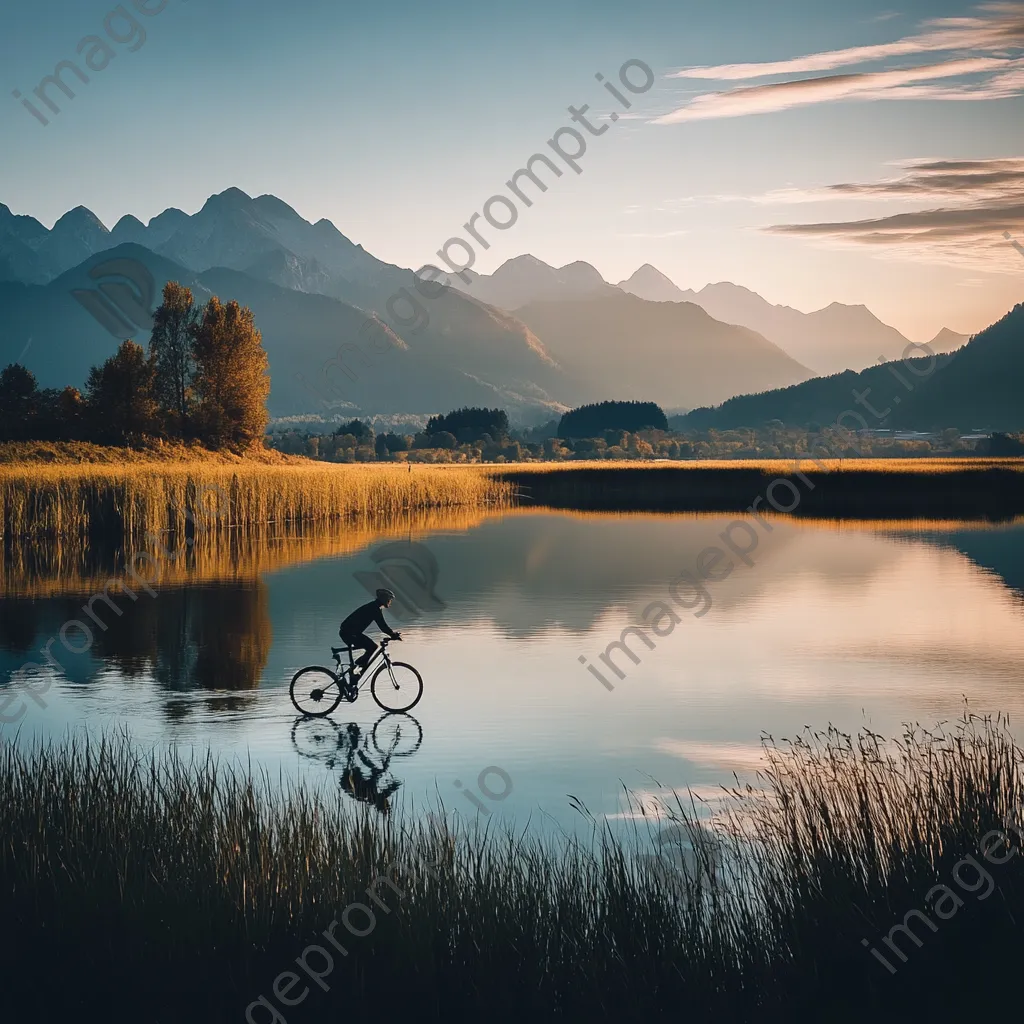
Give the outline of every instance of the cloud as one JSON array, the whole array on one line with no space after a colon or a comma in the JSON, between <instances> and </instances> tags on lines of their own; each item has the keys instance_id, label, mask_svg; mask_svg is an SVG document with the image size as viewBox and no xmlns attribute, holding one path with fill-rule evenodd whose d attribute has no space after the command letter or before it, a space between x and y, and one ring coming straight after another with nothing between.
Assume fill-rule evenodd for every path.
<instances>
[{"instance_id":1,"label":"cloud","mask_svg":"<svg viewBox=\"0 0 1024 1024\"><path fill-rule=\"evenodd\" d=\"M898 178L869 183L840 183L818 191L824 199L847 196L887 199L895 197L908 197L920 199L954 198L963 203L1006 199L1013 200L1024 196L1024 158L1015 157L985 160L909 162L905 175Z\"/></svg>"},{"instance_id":2,"label":"cloud","mask_svg":"<svg viewBox=\"0 0 1024 1024\"><path fill-rule=\"evenodd\" d=\"M926 63L761 84L702 94L675 110L655 118L652 123L664 125L696 120L733 117L775 112L799 106L838 101L915 100L982 101L1013 97L1024 93L1024 62L1019 54L1024 47L1024 3L997 3L980 6L978 16L933 20L925 23L925 31L888 43L821 52L781 61L686 68L667 77L694 80L746 81L750 79L828 71L912 56L945 53L950 57Z\"/></svg>"},{"instance_id":3,"label":"cloud","mask_svg":"<svg viewBox=\"0 0 1024 1024\"><path fill-rule=\"evenodd\" d=\"M1014 205L962 208L943 208L891 215L887 217L844 222L776 225L768 229L776 233L812 236L828 235L852 239L871 244L884 244L896 242L947 241L999 234L1008 227L1024 223L1024 201Z\"/></svg>"},{"instance_id":4,"label":"cloud","mask_svg":"<svg viewBox=\"0 0 1024 1024\"><path fill-rule=\"evenodd\" d=\"M929 201L955 201L967 203L1006 199L1013 200L1024 195L1024 157L972 160L910 160L898 164L905 170L901 176L868 183L844 183L812 188L786 187L752 195L708 195L687 197L674 202L683 203L744 202L761 205L789 205L845 199L888 201L901 198Z\"/></svg>"},{"instance_id":5,"label":"cloud","mask_svg":"<svg viewBox=\"0 0 1024 1024\"><path fill-rule=\"evenodd\" d=\"M654 119L654 124L671 124L694 120L743 116L756 113L776 112L798 106L852 98L868 99L957 98L989 99L994 96L991 86L1010 70L1024 72L1024 61L983 57L957 60L905 69L829 76L756 86L702 95L683 107ZM905 89L900 87L919 82L966 76L995 70L1001 73L980 86L963 86L958 89ZM999 95L1005 94L1005 89L1000 85ZM1016 94L1017 86L1009 94Z\"/></svg>"},{"instance_id":6,"label":"cloud","mask_svg":"<svg viewBox=\"0 0 1024 1024\"><path fill-rule=\"evenodd\" d=\"M927 31L889 43L827 51L782 61L694 67L678 71L667 77L696 79L734 80L831 70L836 68L880 61L895 57L949 51L993 52L1024 47L1024 3L991 3L978 8L990 16L936 19L925 22Z\"/></svg>"},{"instance_id":7,"label":"cloud","mask_svg":"<svg viewBox=\"0 0 1024 1024\"><path fill-rule=\"evenodd\" d=\"M1019 233L1024 227L1024 157L981 160L922 160L909 162L901 176L870 183L841 183L816 191L817 198L894 199L904 198L944 202L939 206L864 219L825 222L777 224L765 229L771 233L831 241L838 244L886 249L920 260L966 266L993 271L1006 270L1019 273L1019 258L1005 239L1004 232Z\"/></svg>"}]
</instances>

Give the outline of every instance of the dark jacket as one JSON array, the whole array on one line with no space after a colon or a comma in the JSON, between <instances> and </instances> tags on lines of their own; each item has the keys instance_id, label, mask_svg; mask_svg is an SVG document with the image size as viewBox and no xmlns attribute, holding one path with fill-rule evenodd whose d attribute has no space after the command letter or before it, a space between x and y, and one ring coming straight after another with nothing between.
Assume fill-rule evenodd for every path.
<instances>
[{"instance_id":1,"label":"dark jacket","mask_svg":"<svg viewBox=\"0 0 1024 1024\"><path fill-rule=\"evenodd\" d=\"M383 633L391 637L396 636L383 617L383 609L376 601L372 601L357 608L341 623L339 633L344 636L349 635L354 636L363 633L374 621Z\"/></svg>"}]
</instances>

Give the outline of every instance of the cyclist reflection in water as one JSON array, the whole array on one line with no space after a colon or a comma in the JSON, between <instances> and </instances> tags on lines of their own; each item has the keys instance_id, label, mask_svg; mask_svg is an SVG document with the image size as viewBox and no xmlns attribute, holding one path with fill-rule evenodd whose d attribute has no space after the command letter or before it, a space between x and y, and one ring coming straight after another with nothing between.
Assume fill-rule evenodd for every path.
<instances>
[{"instance_id":1,"label":"cyclist reflection in water","mask_svg":"<svg viewBox=\"0 0 1024 1024\"><path fill-rule=\"evenodd\" d=\"M402 782L394 781L380 789L379 782L387 774L391 758L387 755L379 767L360 748L360 727L356 724L351 722L348 726L348 748L347 761L341 777L342 787L357 801L364 802L372 806L384 816L390 812L390 797L400 786ZM356 762L357 755L369 771L365 771Z\"/></svg>"}]
</instances>

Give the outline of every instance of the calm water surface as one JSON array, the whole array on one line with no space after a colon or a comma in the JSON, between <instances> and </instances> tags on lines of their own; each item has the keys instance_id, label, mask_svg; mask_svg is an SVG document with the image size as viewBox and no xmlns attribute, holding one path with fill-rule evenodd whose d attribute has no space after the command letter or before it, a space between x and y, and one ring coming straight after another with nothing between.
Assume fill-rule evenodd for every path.
<instances>
[{"instance_id":1,"label":"calm water surface","mask_svg":"<svg viewBox=\"0 0 1024 1024\"><path fill-rule=\"evenodd\" d=\"M217 567L176 568L134 603L119 598L121 616L94 604L106 627L85 654L69 654L59 641L50 648L60 665L41 709L29 700L17 742L122 727L146 747L212 750L223 759L248 761L280 774L335 784L351 764L373 785L420 809L444 803L475 816L459 782L502 820L578 829L584 821L567 799L574 794L597 818L628 819L627 791L638 800L688 787L705 796L757 767L761 733L790 737L805 726L896 732L902 722L955 719L966 695L975 711L1003 711L1024 720L1024 525L800 523L777 518L752 557L698 599L685 584L678 591L701 617L672 603L668 587L727 526L731 517L607 516L522 512L485 517L447 528L339 536L319 546L283 540L270 561L237 549ZM367 692L323 722L299 722L287 696L289 680L298 667L325 662L340 619L378 585L391 585L405 601L387 613L406 638L392 653L420 668L426 691L411 720L382 722L373 746L371 729L382 715ZM87 574L52 569L38 578L26 568L7 572L0 607L0 687L12 686L12 675L70 620L83 620L82 606L97 589ZM578 660L595 664L627 626L643 622L646 613L651 650L634 634L629 642L640 663L612 650L624 679L601 667L615 689L608 692ZM478 774L496 765L512 780L512 793L498 804L477 792ZM506 784L494 772L483 781L499 794ZM65 634L74 648L84 644L75 626ZM677 621L652 602L673 606Z\"/></svg>"}]
</instances>

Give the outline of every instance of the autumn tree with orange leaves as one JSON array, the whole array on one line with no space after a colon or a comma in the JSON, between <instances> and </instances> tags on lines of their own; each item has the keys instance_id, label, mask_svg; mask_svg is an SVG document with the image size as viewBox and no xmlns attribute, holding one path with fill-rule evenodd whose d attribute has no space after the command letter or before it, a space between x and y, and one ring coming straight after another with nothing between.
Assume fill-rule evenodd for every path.
<instances>
[{"instance_id":1,"label":"autumn tree with orange leaves","mask_svg":"<svg viewBox=\"0 0 1024 1024\"><path fill-rule=\"evenodd\" d=\"M191 385L197 402L195 422L201 440L213 449L227 448L240 451L262 441L268 421L266 403L270 389L267 355L250 309L232 301L223 305L215 295L206 303L194 333L193 356L196 368Z\"/></svg>"}]
</instances>

